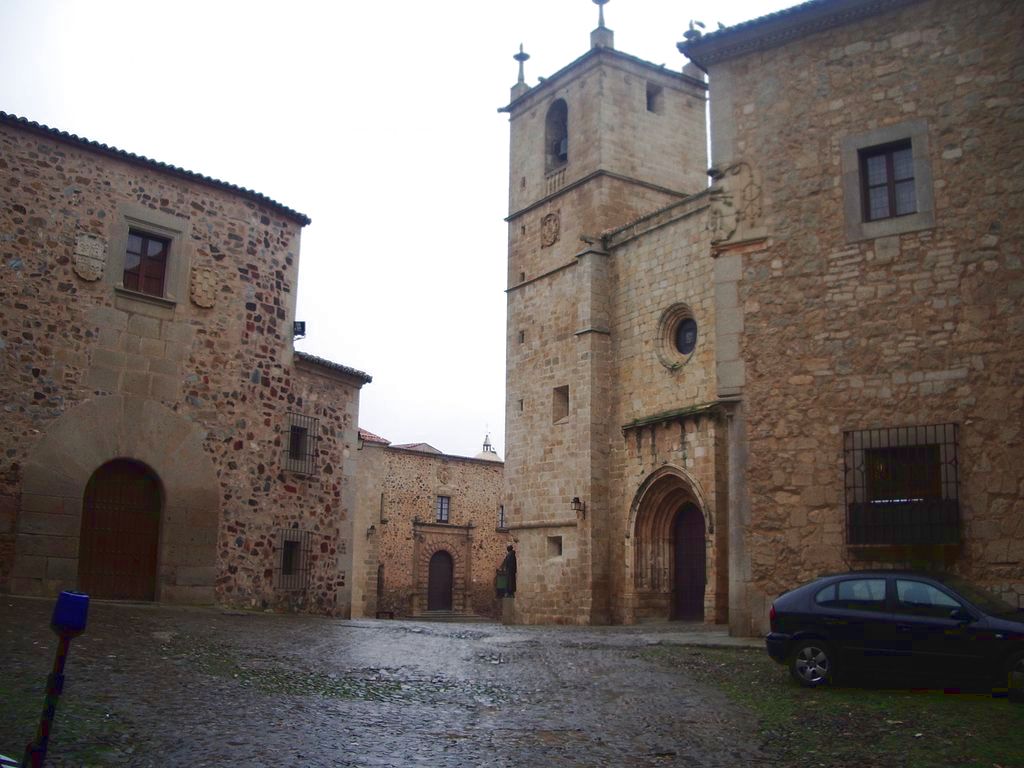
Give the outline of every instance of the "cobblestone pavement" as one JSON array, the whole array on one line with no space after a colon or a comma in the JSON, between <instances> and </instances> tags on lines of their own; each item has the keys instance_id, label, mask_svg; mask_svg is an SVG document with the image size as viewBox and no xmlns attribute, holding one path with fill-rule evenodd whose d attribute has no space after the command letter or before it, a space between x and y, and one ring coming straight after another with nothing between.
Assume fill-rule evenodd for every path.
<instances>
[{"instance_id":1,"label":"cobblestone pavement","mask_svg":"<svg viewBox=\"0 0 1024 768\"><path fill-rule=\"evenodd\" d=\"M686 668L668 669L644 656L652 644L684 642L731 642L721 635L678 625L596 628L550 628L333 619L93 602L88 631L73 643L48 765L181 766L743 766L761 762L752 721L715 691L688 678ZM56 639L47 626L52 602L0 596L0 694L16 704L0 708L0 752L17 757L33 733L29 721L38 713Z\"/></svg>"}]
</instances>

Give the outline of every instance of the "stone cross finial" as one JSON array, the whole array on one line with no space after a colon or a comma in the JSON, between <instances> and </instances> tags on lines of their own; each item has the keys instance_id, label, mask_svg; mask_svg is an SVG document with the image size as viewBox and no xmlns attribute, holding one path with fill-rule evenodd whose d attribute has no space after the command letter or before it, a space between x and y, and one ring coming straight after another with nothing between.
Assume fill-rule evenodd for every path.
<instances>
[{"instance_id":1,"label":"stone cross finial","mask_svg":"<svg viewBox=\"0 0 1024 768\"><path fill-rule=\"evenodd\" d=\"M530 58L529 54L524 53L523 44L521 43L519 47L519 52L512 57L518 62L519 67L518 74L518 83L521 84L525 83L524 72L524 63Z\"/></svg>"},{"instance_id":2,"label":"stone cross finial","mask_svg":"<svg viewBox=\"0 0 1024 768\"><path fill-rule=\"evenodd\" d=\"M605 22L603 10L604 5L610 0L592 0L599 8L599 22L598 27L591 32L591 48L603 48L614 49L614 36L612 31L605 26Z\"/></svg>"}]
</instances>

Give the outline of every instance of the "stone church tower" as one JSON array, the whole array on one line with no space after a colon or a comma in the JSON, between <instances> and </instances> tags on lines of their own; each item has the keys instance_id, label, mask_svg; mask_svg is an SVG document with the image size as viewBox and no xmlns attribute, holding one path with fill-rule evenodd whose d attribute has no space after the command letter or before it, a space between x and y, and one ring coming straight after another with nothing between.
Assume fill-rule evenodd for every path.
<instances>
[{"instance_id":1,"label":"stone church tower","mask_svg":"<svg viewBox=\"0 0 1024 768\"><path fill-rule=\"evenodd\" d=\"M507 106L511 130L509 213L505 499L519 554L519 582L516 600L517 622L600 623L631 620L622 603L626 540L629 526L613 478L622 476L621 390L616 366L624 359L612 326L635 322L636 303L618 294L620 276L609 255L606 236L651 211L664 210L706 189L705 83L697 70L678 73L617 51L601 10L599 25L592 33L590 51L532 88L523 79L524 52L517 54L519 77Z\"/></svg>"}]
</instances>

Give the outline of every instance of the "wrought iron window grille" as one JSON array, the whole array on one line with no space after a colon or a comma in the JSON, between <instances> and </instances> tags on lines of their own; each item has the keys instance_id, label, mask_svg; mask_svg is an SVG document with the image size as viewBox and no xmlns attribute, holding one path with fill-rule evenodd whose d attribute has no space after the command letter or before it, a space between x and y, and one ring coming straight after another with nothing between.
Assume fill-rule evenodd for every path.
<instances>
[{"instance_id":1,"label":"wrought iron window grille","mask_svg":"<svg viewBox=\"0 0 1024 768\"><path fill-rule=\"evenodd\" d=\"M312 545L312 536L310 531L293 528L278 529L278 547L275 571L275 588L286 591L303 591L307 589L309 582Z\"/></svg>"},{"instance_id":2,"label":"wrought iron window grille","mask_svg":"<svg viewBox=\"0 0 1024 768\"><path fill-rule=\"evenodd\" d=\"M844 460L847 540L849 545L954 545L960 542L958 437L958 424L908 426L844 432Z\"/></svg>"},{"instance_id":3,"label":"wrought iron window grille","mask_svg":"<svg viewBox=\"0 0 1024 768\"><path fill-rule=\"evenodd\" d=\"M288 417L289 428L285 438L286 444L283 453L283 464L284 468L297 474L315 476L317 472L317 445L319 438L319 418L289 412Z\"/></svg>"}]
</instances>

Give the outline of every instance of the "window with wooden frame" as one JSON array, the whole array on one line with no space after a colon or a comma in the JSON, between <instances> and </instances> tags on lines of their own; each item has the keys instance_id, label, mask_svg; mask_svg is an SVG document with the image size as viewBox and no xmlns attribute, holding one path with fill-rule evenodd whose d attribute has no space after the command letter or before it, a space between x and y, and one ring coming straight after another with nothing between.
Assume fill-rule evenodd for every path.
<instances>
[{"instance_id":1,"label":"window with wooden frame","mask_svg":"<svg viewBox=\"0 0 1024 768\"><path fill-rule=\"evenodd\" d=\"M847 242L855 242L929 229L935 226L934 196L930 157L929 127L926 120L912 120L840 137L840 162L844 228Z\"/></svg>"},{"instance_id":2,"label":"window with wooden frame","mask_svg":"<svg viewBox=\"0 0 1024 768\"><path fill-rule=\"evenodd\" d=\"M283 462L284 468L295 473L312 476L316 474L317 468L317 445L319 420L315 417L294 413L288 413L289 424L285 439Z\"/></svg>"},{"instance_id":3,"label":"window with wooden frame","mask_svg":"<svg viewBox=\"0 0 1024 768\"><path fill-rule=\"evenodd\" d=\"M165 276L170 245L170 239L156 236L133 228L129 230L124 259L123 284L125 289L160 297L164 295Z\"/></svg>"},{"instance_id":4,"label":"window with wooden frame","mask_svg":"<svg viewBox=\"0 0 1024 768\"><path fill-rule=\"evenodd\" d=\"M911 142L907 140L860 150L860 157L863 221L874 221L917 213L913 158Z\"/></svg>"},{"instance_id":5,"label":"window with wooden frame","mask_svg":"<svg viewBox=\"0 0 1024 768\"><path fill-rule=\"evenodd\" d=\"M108 253L109 257L102 279L114 287L115 307L132 312L139 302L173 311L174 305L188 297L192 249L191 224L190 220L134 204L125 204L118 207L111 226ZM162 314L162 319L170 319L171 314Z\"/></svg>"},{"instance_id":6,"label":"window with wooden frame","mask_svg":"<svg viewBox=\"0 0 1024 768\"><path fill-rule=\"evenodd\" d=\"M450 497L438 495L436 501L436 521L440 523L449 523L450 503Z\"/></svg>"}]
</instances>

